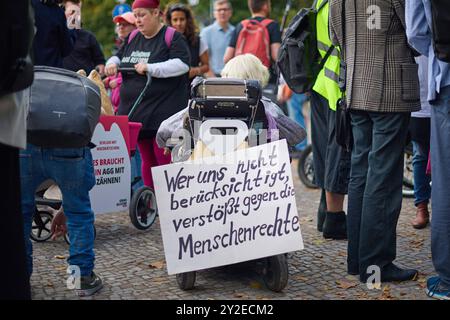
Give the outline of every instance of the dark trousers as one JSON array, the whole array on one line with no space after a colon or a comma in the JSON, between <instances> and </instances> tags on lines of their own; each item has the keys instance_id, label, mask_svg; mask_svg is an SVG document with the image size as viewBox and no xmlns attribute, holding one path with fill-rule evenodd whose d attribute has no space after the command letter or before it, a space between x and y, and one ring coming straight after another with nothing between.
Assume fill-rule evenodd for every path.
<instances>
[{"instance_id":1,"label":"dark trousers","mask_svg":"<svg viewBox=\"0 0 450 320\"><path fill-rule=\"evenodd\" d=\"M328 132L327 119L328 101L319 94L313 91L311 94L310 105L311 103L311 136L313 155L314 175L315 184L323 190L325 187L325 166Z\"/></svg>"},{"instance_id":2,"label":"dark trousers","mask_svg":"<svg viewBox=\"0 0 450 320\"><path fill-rule=\"evenodd\" d=\"M19 149L0 144L0 243L0 253L1 257L0 268L0 275L2 275L0 282L0 300L7 299L30 299L30 286L26 268L26 264L25 247L23 233L23 225L21 209L19 159Z\"/></svg>"},{"instance_id":3,"label":"dark trousers","mask_svg":"<svg viewBox=\"0 0 450 320\"><path fill-rule=\"evenodd\" d=\"M404 150L410 116L410 113L380 113L357 111L351 113L354 142L354 146L352 151L350 180L348 194L348 213L347 217L348 239L348 268L352 271L359 271L360 275L365 276L369 266L376 265L381 268L392 262L396 256L396 228L402 204L402 189Z\"/></svg>"},{"instance_id":4,"label":"dark trousers","mask_svg":"<svg viewBox=\"0 0 450 320\"><path fill-rule=\"evenodd\" d=\"M346 151L337 144L335 136L336 118L335 112L329 108L328 100L323 97L319 94L313 91L311 95L311 130L313 154L313 160L315 179L316 185L329 192L340 194L347 194L348 190L349 173L350 169L350 153Z\"/></svg>"}]
</instances>

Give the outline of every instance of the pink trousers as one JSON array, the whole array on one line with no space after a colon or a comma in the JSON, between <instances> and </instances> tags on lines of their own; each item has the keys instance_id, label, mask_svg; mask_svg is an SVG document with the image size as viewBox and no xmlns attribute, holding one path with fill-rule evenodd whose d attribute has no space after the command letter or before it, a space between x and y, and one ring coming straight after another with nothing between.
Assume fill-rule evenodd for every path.
<instances>
[{"instance_id":1,"label":"pink trousers","mask_svg":"<svg viewBox=\"0 0 450 320\"><path fill-rule=\"evenodd\" d=\"M142 165L141 170L143 180L145 185L149 187L154 189L154 184L153 179L151 173L151 168L154 167L171 163L171 158L170 154L164 156L164 149L159 148L156 142L155 138L138 140L138 146L142 161Z\"/></svg>"}]
</instances>

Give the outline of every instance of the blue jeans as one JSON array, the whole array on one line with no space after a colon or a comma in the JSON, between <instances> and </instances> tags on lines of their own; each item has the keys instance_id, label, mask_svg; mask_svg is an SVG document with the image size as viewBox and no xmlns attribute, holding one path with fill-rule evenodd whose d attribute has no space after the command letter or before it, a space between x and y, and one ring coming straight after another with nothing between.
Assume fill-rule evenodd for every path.
<instances>
[{"instance_id":1,"label":"blue jeans","mask_svg":"<svg viewBox=\"0 0 450 320\"><path fill-rule=\"evenodd\" d=\"M299 124L304 128L306 128L305 125L305 120L302 111L304 103L308 100L308 99L305 94L300 94L294 93L291 98L287 103L288 109L288 113L290 118ZM306 139L294 147L296 148L296 150L300 151L306 148L307 144L307 139Z\"/></svg>"},{"instance_id":2,"label":"blue jeans","mask_svg":"<svg viewBox=\"0 0 450 320\"><path fill-rule=\"evenodd\" d=\"M413 163L414 186L415 204L416 206L421 203L428 203L431 196L430 177L426 174L426 170L428 162L429 146L423 144L419 142L412 141L413 145L413 158L412 165Z\"/></svg>"},{"instance_id":3,"label":"blue jeans","mask_svg":"<svg viewBox=\"0 0 450 320\"><path fill-rule=\"evenodd\" d=\"M450 286L450 201L449 192L450 170L450 86L443 88L438 98L433 105L431 109L431 147L432 191L432 212L431 235L431 247L433 264L438 275L446 286Z\"/></svg>"},{"instance_id":4,"label":"blue jeans","mask_svg":"<svg viewBox=\"0 0 450 320\"><path fill-rule=\"evenodd\" d=\"M403 150L407 134L410 115L409 113L381 113L356 111L351 113L351 120L354 143L352 150L350 180L348 188L348 209L347 219L348 241L348 269L352 271L359 271L361 277L366 276L367 268L372 265L376 265L382 268L396 259L396 227L401 209L404 156Z\"/></svg>"},{"instance_id":5,"label":"blue jeans","mask_svg":"<svg viewBox=\"0 0 450 320\"><path fill-rule=\"evenodd\" d=\"M95 254L93 249L94 243L94 214L90 205L89 191L95 184L95 179L91 152L89 148L62 149L52 148L43 148L28 144L27 149L20 152L21 187L22 193L21 199L24 222L24 234L26 245L27 267L30 277L32 272L32 244L30 238L33 216L35 212L35 192L38 186L46 180L51 179L55 181L61 190L63 198L63 205L66 218L70 242L68 264L78 266L82 276L90 275L94 267Z\"/></svg>"}]
</instances>

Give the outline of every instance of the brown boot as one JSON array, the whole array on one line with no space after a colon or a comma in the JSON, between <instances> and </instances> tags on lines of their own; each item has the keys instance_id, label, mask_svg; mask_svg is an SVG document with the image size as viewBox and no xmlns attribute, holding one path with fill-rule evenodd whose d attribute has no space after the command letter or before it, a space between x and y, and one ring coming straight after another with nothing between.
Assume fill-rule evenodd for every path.
<instances>
[{"instance_id":1,"label":"brown boot","mask_svg":"<svg viewBox=\"0 0 450 320\"><path fill-rule=\"evenodd\" d=\"M412 222L413 227L416 229L422 229L426 227L428 225L429 221L429 216L428 205L426 202L422 202L417 205L416 217Z\"/></svg>"}]
</instances>

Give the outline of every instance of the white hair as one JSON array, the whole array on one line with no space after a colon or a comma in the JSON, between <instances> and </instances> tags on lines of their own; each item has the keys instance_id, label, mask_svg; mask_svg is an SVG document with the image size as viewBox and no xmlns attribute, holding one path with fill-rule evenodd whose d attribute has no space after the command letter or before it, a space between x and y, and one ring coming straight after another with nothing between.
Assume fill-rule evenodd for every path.
<instances>
[{"instance_id":1,"label":"white hair","mask_svg":"<svg viewBox=\"0 0 450 320\"><path fill-rule=\"evenodd\" d=\"M263 88L268 84L269 78L269 72L268 70L257 57L251 54L242 54L244 55L239 55L231 59L224 67L220 75L225 78L235 78L249 80L258 80Z\"/></svg>"}]
</instances>

